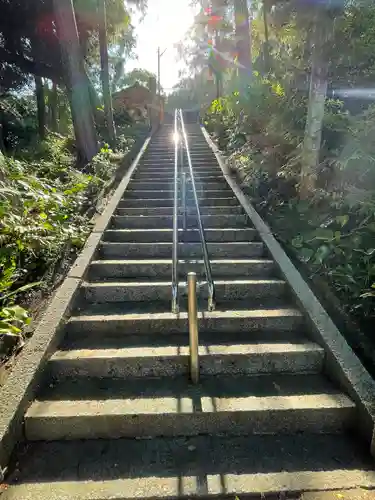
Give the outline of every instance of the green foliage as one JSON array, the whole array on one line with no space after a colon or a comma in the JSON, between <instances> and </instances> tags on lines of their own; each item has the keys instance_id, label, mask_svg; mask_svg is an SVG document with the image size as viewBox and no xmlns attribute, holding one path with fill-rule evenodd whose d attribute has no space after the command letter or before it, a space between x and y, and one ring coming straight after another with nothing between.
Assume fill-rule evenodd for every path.
<instances>
[{"instance_id":1,"label":"green foliage","mask_svg":"<svg viewBox=\"0 0 375 500\"><path fill-rule=\"evenodd\" d=\"M89 199L100 187L103 181L100 177L78 171L74 166L73 158L66 148L67 140L52 137L37 148L34 155L24 153L23 159L1 157L0 176L0 266L1 271L0 284L0 315L2 323L0 336L20 334L20 326L23 319L26 325L28 321L26 313L22 315L20 309L9 309L17 295L26 293L30 288L40 284L34 284L35 279L42 279L48 270L60 257L62 248L68 245L72 250L81 248L89 231L88 221L84 214L86 207L90 204Z\"/></svg>"},{"instance_id":2,"label":"green foliage","mask_svg":"<svg viewBox=\"0 0 375 500\"><path fill-rule=\"evenodd\" d=\"M374 295L373 285L375 281L375 195L371 203L359 203L350 207L340 195L332 196L324 193L308 203L299 202L295 200L281 206L275 206L271 209L275 227L279 235L286 244L300 259L308 264L313 274L319 274L332 283L337 294L342 300L348 311L360 317L374 317Z\"/></svg>"},{"instance_id":3,"label":"green foliage","mask_svg":"<svg viewBox=\"0 0 375 500\"><path fill-rule=\"evenodd\" d=\"M287 248L309 267L313 275L318 274L328 280L348 311L359 318L374 318L375 292L375 193L371 190L375 184L374 146L372 140L375 124L375 108L370 108L359 117L350 117L339 101L327 100L324 121L320 168L317 188L308 201L298 199L298 188L300 169L300 144L303 138L306 112L306 97L292 90L280 82L258 78L249 89L234 91L229 95L213 102L205 117L206 125L228 157L229 166L239 175L244 187L261 213L270 223L277 236L283 241Z\"/></svg>"}]
</instances>

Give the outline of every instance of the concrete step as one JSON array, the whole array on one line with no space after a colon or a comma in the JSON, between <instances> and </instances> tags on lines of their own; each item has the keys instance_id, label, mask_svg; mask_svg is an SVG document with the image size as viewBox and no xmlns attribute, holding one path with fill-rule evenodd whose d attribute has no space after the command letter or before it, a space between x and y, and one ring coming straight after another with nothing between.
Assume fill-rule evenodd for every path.
<instances>
[{"instance_id":1,"label":"concrete step","mask_svg":"<svg viewBox=\"0 0 375 500\"><path fill-rule=\"evenodd\" d=\"M317 375L273 375L229 377L231 376L201 378L198 386L191 386L186 377L168 379L168 384L161 378L128 379L125 385L121 379L82 378L63 381L48 386L31 406L25 416L25 435L28 440L87 439L131 437L182 436L226 433L230 435L269 434L297 432L341 432L352 425L356 414L354 403L345 395L331 386L325 379Z\"/></svg>"},{"instance_id":2,"label":"concrete step","mask_svg":"<svg viewBox=\"0 0 375 500\"><path fill-rule=\"evenodd\" d=\"M173 348L181 350L187 346L188 340L185 332L179 333L169 333L165 335L152 332L150 334L134 335L130 333L122 336L117 335L99 336L95 335L91 336L81 335L83 336L64 337L59 345L61 351L81 350L125 349L157 347ZM201 330L199 333L199 344L205 346L214 345L233 348L237 345L245 345L282 344L287 345L312 343L307 337L305 331L303 329L294 331L280 330L269 330L251 331L250 334L247 330L233 332L233 331L220 332ZM102 308L101 304L98 308Z\"/></svg>"},{"instance_id":3,"label":"concrete step","mask_svg":"<svg viewBox=\"0 0 375 500\"><path fill-rule=\"evenodd\" d=\"M56 352L50 359L48 363L48 374L54 378L81 377L117 378L165 377L188 376L189 370L189 345L178 346L174 345L164 346L157 346L153 343L146 347L126 347L114 349L93 349L61 350ZM204 344L200 340L199 355L200 374L204 376L211 375L256 375L274 373L320 373L323 367L324 350L316 344L307 341L298 343L253 343L229 345L217 344Z\"/></svg>"},{"instance_id":4,"label":"concrete step","mask_svg":"<svg viewBox=\"0 0 375 500\"><path fill-rule=\"evenodd\" d=\"M169 207L158 207L118 208L116 211L116 215L125 216L127 215L132 216L173 216L173 207L171 206ZM227 215L242 214L244 209L239 205L237 206L228 206L206 207L200 207L201 215L218 215L222 214ZM187 206L186 209L188 215L195 215L196 211L195 206ZM181 208L177 211L181 216L183 212Z\"/></svg>"},{"instance_id":5,"label":"concrete step","mask_svg":"<svg viewBox=\"0 0 375 500\"><path fill-rule=\"evenodd\" d=\"M114 215L112 218L112 227L117 228L150 228L173 228L173 216L135 216L125 215L127 216ZM212 228L217 227L230 227L234 228L239 227L245 227L247 224L247 216L243 215L235 215L218 214L214 215L202 215L201 219L204 226ZM197 227L197 217L190 215L186 217L187 227ZM182 227L182 217L180 216L178 221L179 227Z\"/></svg>"},{"instance_id":6,"label":"concrete step","mask_svg":"<svg viewBox=\"0 0 375 500\"><path fill-rule=\"evenodd\" d=\"M163 165L155 166L150 166L140 165L135 172L134 176L138 173L146 174L158 174L162 175L163 174L167 175L174 176L174 164L168 164L167 166ZM194 175L207 174L223 176L223 172L219 166L210 165L208 166L204 166L197 168L193 168ZM186 169L186 173L188 174L188 169Z\"/></svg>"},{"instance_id":7,"label":"concrete step","mask_svg":"<svg viewBox=\"0 0 375 500\"><path fill-rule=\"evenodd\" d=\"M142 165L157 165L174 164L175 159L174 155L152 155L152 157L146 157L142 159ZM207 158L203 158L200 156L194 156L196 157L191 157L192 163L193 168L199 168L203 165L211 164L209 165L219 166L215 157ZM183 164L187 164L186 158Z\"/></svg>"},{"instance_id":8,"label":"concrete step","mask_svg":"<svg viewBox=\"0 0 375 500\"><path fill-rule=\"evenodd\" d=\"M100 260L91 262L87 278L91 281L103 279L140 278L170 278L172 273L172 259L166 259L162 260ZM213 276L217 279L221 277L259 277L266 278L275 273L275 265L272 260L262 259L257 259L225 260L210 260ZM203 260L195 261L191 262L185 261L179 261L178 266L178 273L181 278L186 279L187 273L192 271L196 272L199 276L204 276L205 270Z\"/></svg>"},{"instance_id":9,"label":"concrete step","mask_svg":"<svg viewBox=\"0 0 375 500\"><path fill-rule=\"evenodd\" d=\"M164 182L168 179L173 185L174 179L174 171L169 171L161 172L160 170L156 171L148 171L144 170L136 174L132 178L132 182L140 182L144 181L149 183L153 181L160 182L158 183ZM226 180L219 171L210 171L203 171L202 175L195 174L195 179L196 183L201 182L222 182ZM179 182L182 181L182 177L179 176ZM188 177L186 176L186 177L188 181Z\"/></svg>"},{"instance_id":10,"label":"concrete step","mask_svg":"<svg viewBox=\"0 0 375 500\"><path fill-rule=\"evenodd\" d=\"M154 157L158 158L162 157L163 158L174 158L175 152L174 148L164 148L159 147L150 149L149 153L144 156L144 159L153 159ZM214 162L215 161L217 162L216 158L209 149L197 147L190 150L190 155L192 159L208 159ZM185 165L187 162L187 158L185 154L183 157Z\"/></svg>"},{"instance_id":11,"label":"concrete step","mask_svg":"<svg viewBox=\"0 0 375 500\"><path fill-rule=\"evenodd\" d=\"M126 302L147 301L167 301L171 299L171 281L158 281L152 282L148 281L129 281L115 282L107 281L103 282L83 283L80 288L80 295L85 301L93 303ZM273 279L235 280L219 280L215 279L215 296L218 301L231 300L239 300L250 299L254 300L269 299L275 297L283 297L286 292L286 285L283 280ZM208 298L208 288L205 280L205 276L201 276L197 286L197 296L203 298ZM179 293L182 301L187 295L186 276L185 279L179 283Z\"/></svg>"},{"instance_id":12,"label":"concrete step","mask_svg":"<svg viewBox=\"0 0 375 500\"><path fill-rule=\"evenodd\" d=\"M112 242L138 242L149 243L172 242L173 236L173 229L108 229L103 234L103 241ZM206 242L249 242L258 239L256 230L252 228L207 228L205 231ZM200 235L198 229L188 229L184 231L180 227L178 234L180 242L200 242Z\"/></svg>"},{"instance_id":13,"label":"concrete step","mask_svg":"<svg viewBox=\"0 0 375 500\"><path fill-rule=\"evenodd\" d=\"M135 180L133 180L129 183L128 190L132 191L139 190L153 190L174 189L174 180L168 181L162 180L158 178L152 178L152 180L147 182ZM225 179L221 178L218 182L209 182L196 179L195 181L196 189L219 190L228 186ZM186 185L187 190L191 189L190 183Z\"/></svg>"},{"instance_id":14,"label":"concrete step","mask_svg":"<svg viewBox=\"0 0 375 500\"><path fill-rule=\"evenodd\" d=\"M20 456L17 470L10 478L10 486L3 489L2 500L124 500L221 499L249 498L258 500L373 500L373 489L375 485L375 473L367 456L356 438L348 435L305 433L291 435L203 436L131 440L127 439L47 442L31 442Z\"/></svg>"},{"instance_id":15,"label":"concrete step","mask_svg":"<svg viewBox=\"0 0 375 500\"><path fill-rule=\"evenodd\" d=\"M132 198L128 199L122 199L117 207L123 208L130 207L162 207L169 206L173 207L174 200L171 198L166 199L164 198L144 199L140 198ZM200 208L212 206L226 205L237 206L239 205L238 199L234 197L233 194L226 197L208 198L204 198L199 200Z\"/></svg>"},{"instance_id":16,"label":"concrete step","mask_svg":"<svg viewBox=\"0 0 375 500\"><path fill-rule=\"evenodd\" d=\"M135 191L125 191L123 198L124 200L131 199L137 199L137 200L146 198L147 199L174 199L174 190L137 190ZM208 198L218 198L233 197L233 191L228 187L227 189L213 190L199 190L197 194L200 200ZM191 196L189 192L187 196Z\"/></svg>"},{"instance_id":17,"label":"concrete step","mask_svg":"<svg viewBox=\"0 0 375 500\"><path fill-rule=\"evenodd\" d=\"M175 164L174 159L170 159L172 160L142 161L138 167L138 171L148 171L146 170L154 171L156 170L168 172L174 172L174 168ZM194 174L203 171L211 170L217 173L222 175L222 171L217 162L209 161L198 162L194 161L193 166L193 170ZM189 169L185 167L187 173Z\"/></svg>"},{"instance_id":18,"label":"concrete step","mask_svg":"<svg viewBox=\"0 0 375 500\"><path fill-rule=\"evenodd\" d=\"M166 140L165 142L160 141L156 141L154 144L153 140L150 144L149 148L164 148L168 147L172 150L174 151L175 144L174 144L173 140L170 144L170 142ZM189 150L193 149L194 148L198 148L201 150L207 151L212 154L212 151L208 145L206 141L200 141L196 143L194 139L194 143L189 143Z\"/></svg>"},{"instance_id":19,"label":"concrete step","mask_svg":"<svg viewBox=\"0 0 375 500\"><path fill-rule=\"evenodd\" d=\"M107 229L103 234L103 241L121 242L158 243L171 243L173 238L173 229ZM241 242L248 243L251 241L258 240L258 234L255 229L246 227L241 229L237 228L209 228L205 229L206 241L211 243L218 242L228 243L235 242ZM198 229L186 229L185 231L179 227L178 234L180 243L200 243L201 240Z\"/></svg>"},{"instance_id":20,"label":"concrete step","mask_svg":"<svg viewBox=\"0 0 375 500\"><path fill-rule=\"evenodd\" d=\"M174 168L163 169L147 168L142 168L134 173L131 180L140 180L145 179L146 181L159 180L163 180L167 178L174 180ZM224 179L222 172L217 169L207 168L194 172L195 180L202 179L212 178L221 180ZM179 180L183 177L179 175ZM187 178L189 174L186 174Z\"/></svg>"},{"instance_id":21,"label":"concrete step","mask_svg":"<svg viewBox=\"0 0 375 500\"><path fill-rule=\"evenodd\" d=\"M102 242L99 248L101 258L108 259L119 258L136 259L159 258L171 258L172 252L172 243L124 243ZM260 242L246 242L214 243L208 242L207 245L210 259L227 258L243 258L262 257L264 253L264 245ZM178 256L180 259L187 258L202 258L202 248L201 243L186 243L178 245Z\"/></svg>"},{"instance_id":22,"label":"concrete step","mask_svg":"<svg viewBox=\"0 0 375 500\"><path fill-rule=\"evenodd\" d=\"M204 158L209 158L216 159L212 151L208 146L206 142L205 146L202 142L202 145L195 145L195 147L189 147L190 156L198 156ZM152 155L152 157L159 156L168 157L166 156L170 155L174 157L175 152L174 145L172 147L166 148L158 145L158 147L154 147L151 151L151 148L148 153L146 152L147 156ZM184 160L187 156L185 150L183 153Z\"/></svg>"},{"instance_id":23,"label":"concrete step","mask_svg":"<svg viewBox=\"0 0 375 500\"><path fill-rule=\"evenodd\" d=\"M149 173L147 172L141 172L134 175L132 178L133 181L150 181L150 179L154 179L163 181L174 182L174 172L161 172L163 173L158 172L154 173L154 172ZM208 173L195 174L195 178L197 182L202 181L214 182L218 180L222 180L223 176L218 172L206 172Z\"/></svg>"},{"instance_id":24,"label":"concrete step","mask_svg":"<svg viewBox=\"0 0 375 500\"><path fill-rule=\"evenodd\" d=\"M128 303L109 304L86 305L78 310L79 315L73 315L66 324L66 334L68 339L89 335L91 339L105 335L116 337L126 335L159 334L157 335L182 334L187 335L187 312L181 312L177 315L170 312L153 312L150 304L151 311L138 305L136 310L132 311ZM259 306L255 308L241 309L232 302L232 310L225 310L225 305L221 311L218 303L216 310L212 312L198 312L198 326L200 332L214 332L218 333L227 332L248 332L250 338L251 332L270 331L284 331L293 332L302 328L303 322L303 317L299 310L292 307L280 306ZM166 307L170 308L169 302Z\"/></svg>"}]
</instances>

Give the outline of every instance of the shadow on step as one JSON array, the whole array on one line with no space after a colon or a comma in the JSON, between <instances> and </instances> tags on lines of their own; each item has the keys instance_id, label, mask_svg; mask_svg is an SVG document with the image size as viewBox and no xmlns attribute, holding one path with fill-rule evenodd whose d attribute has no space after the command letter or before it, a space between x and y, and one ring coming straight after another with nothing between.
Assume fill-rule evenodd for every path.
<instances>
[{"instance_id":1,"label":"shadow on step","mask_svg":"<svg viewBox=\"0 0 375 500\"><path fill-rule=\"evenodd\" d=\"M96 482L131 480L138 481L138 488L144 480L144 486L153 489L155 481L166 480L165 486L172 481L176 497L186 495L186 480L194 480L198 490L204 495L204 489L212 491L214 485L216 494L226 495L235 489L249 492L256 491L263 483L269 492L288 488L288 477L293 476L300 489L310 490L324 486L322 478L326 478L326 488L355 486L375 484L373 464L366 455L357 440L348 436L339 436L308 434L297 434L292 436L261 436L223 437L203 436L145 440L124 439L62 442L44 442L29 444L19 453L19 463L11 478L12 484L52 483L49 487L49 498L58 498L53 495L53 483L61 484L73 482L76 486L87 480L93 489ZM235 487L233 481L248 482ZM150 497L145 493L143 498Z\"/></svg>"},{"instance_id":2,"label":"shadow on step","mask_svg":"<svg viewBox=\"0 0 375 500\"><path fill-rule=\"evenodd\" d=\"M203 397L211 400L213 411L217 411L215 405L215 398L242 398L255 397L260 398L278 396L289 396L329 394L335 395L339 392L323 377L319 375L301 375L273 374L248 377L249 376L214 376L201 378L199 385L191 385L187 377L167 378L117 379L80 377L60 380L55 384L46 384L38 396L38 400L59 401L65 400L74 401L83 400L104 401L122 399L137 399L170 398L175 401L177 414L182 412L182 399L187 398L196 401ZM199 402L193 412L199 412Z\"/></svg>"}]
</instances>

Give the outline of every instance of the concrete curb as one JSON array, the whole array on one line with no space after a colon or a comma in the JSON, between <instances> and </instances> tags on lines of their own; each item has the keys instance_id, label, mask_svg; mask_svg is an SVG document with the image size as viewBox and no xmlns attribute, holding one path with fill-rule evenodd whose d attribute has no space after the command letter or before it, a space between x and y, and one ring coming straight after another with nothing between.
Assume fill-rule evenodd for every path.
<instances>
[{"instance_id":1,"label":"concrete curb","mask_svg":"<svg viewBox=\"0 0 375 500\"><path fill-rule=\"evenodd\" d=\"M237 183L233 178L218 148L209 136L207 130L202 126L203 135L214 153L229 185L256 229L290 287L311 327L311 332L315 341L325 349L326 357L325 369L329 377L340 385L350 396L357 405L358 409L358 418L357 429L370 445L370 454L375 457L375 382L355 354L309 287L273 235L267 224L263 221Z\"/></svg>"},{"instance_id":2,"label":"concrete curb","mask_svg":"<svg viewBox=\"0 0 375 500\"><path fill-rule=\"evenodd\" d=\"M102 214L98 219L92 232L88 238L84 247L61 286L60 286L30 340L25 347L1 391L0 420L0 474L8 463L14 448L22 436L24 415L37 390L46 361L60 342L66 317L68 316L79 287L98 246L102 233L109 224L112 214L119 202L129 182L132 175L149 144L151 135L144 142L142 147Z\"/></svg>"}]
</instances>

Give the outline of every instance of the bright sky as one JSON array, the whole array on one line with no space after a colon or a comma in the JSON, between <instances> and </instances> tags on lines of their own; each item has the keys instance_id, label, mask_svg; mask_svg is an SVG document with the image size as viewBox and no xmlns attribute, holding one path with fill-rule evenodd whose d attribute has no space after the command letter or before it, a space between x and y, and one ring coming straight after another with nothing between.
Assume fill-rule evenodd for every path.
<instances>
[{"instance_id":1,"label":"bright sky","mask_svg":"<svg viewBox=\"0 0 375 500\"><path fill-rule=\"evenodd\" d=\"M129 71L137 67L146 69L157 74L157 48L159 44L161 51L167 49L161 59L161 85L167 90L172 88L178 81L178 75L179 71L182 67L182 63L178 61L177 52L174 47L174 44L180 41L184 36L189 27L192 25L194 17L194 10L189 6L190 0L149 0L148 12L144 19L141 23L135 22L137 39L137 45L135 51L139 60L130 61L126 66L126 70Z\"/></svg>"}]
</instances>

